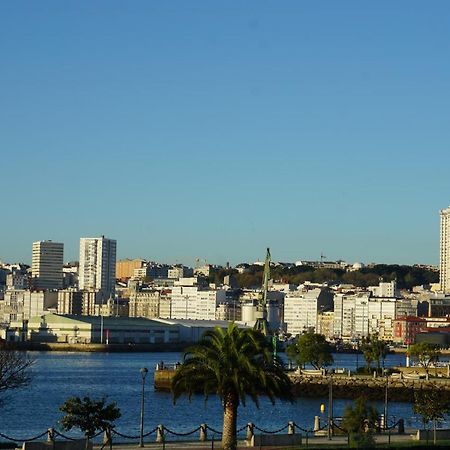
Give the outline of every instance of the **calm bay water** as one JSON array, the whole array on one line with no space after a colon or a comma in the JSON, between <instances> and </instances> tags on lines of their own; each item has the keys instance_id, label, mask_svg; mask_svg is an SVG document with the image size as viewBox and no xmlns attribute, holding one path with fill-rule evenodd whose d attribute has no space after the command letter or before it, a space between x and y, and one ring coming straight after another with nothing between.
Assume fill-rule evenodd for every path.
<instances>
[{"instance_id":1,"label":"calm bay water","mask_svg":"<svg viewBox=\"0 0 450 450\"><path fill-rule=\"evenodd\" d=\"M149 431L160 424L178 432L189 431L195 428L201 423L206 423L216 429L221 429L222 413L220 402L215 397L211 397L206 404L202 396L195 396L190 403L187 398L182 398L174 405L170 393L155 392L153 385L154 369L158 362L172 363L179 360L180 355L176 353L76 353L54 352L30 352L30 356L35 360L32 383L30 387L10 393L0 408L0 432L15 438L26 438L36 435L50 427L58 428L58 421L61 416L59 408L69 396L86 396L97 397L106 396L111 401L116 401L123 415L116 423L117 430L124 434L135 435L139 433L141 386L140 367L147 367L149 371L146 381L145 406L145 430ZM290 420L305 428L312 428L315 415L320 415L320 403L327 403L327 399L299 399L293 404L278 402L274 405L262 397L259 410L250 401L246 407L239 407L238 426L242 426L249 422L253 422L261 428L272 430L282 427ZM406 425L411 425L412 412L411 405L403 403L389 403L389 415L398 418L402 417L407 420ZM334 366L355 369L358 357L354 354L336 354ZM393 355L387 357L386 366L405 364L404 355ZM335 399L334 404L334 416L341 416L345 406L349 401ZM359 365L364 365L363 357L359 354L358 361ZM383 403L376 403L378 410L383 411Z\"/></svg>"}]
</instances>

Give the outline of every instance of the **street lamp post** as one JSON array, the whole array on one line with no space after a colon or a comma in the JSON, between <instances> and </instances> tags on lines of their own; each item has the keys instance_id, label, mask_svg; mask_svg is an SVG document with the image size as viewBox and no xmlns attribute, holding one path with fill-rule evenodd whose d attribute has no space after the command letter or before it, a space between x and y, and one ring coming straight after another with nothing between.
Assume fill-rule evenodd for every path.
<instances>
[{"instance_id":1,"label":"street lamp post","mask_svg":"<svg viewBox=\"0 0 450 450\"><path fill-rule=\"evenodd\" d=\"M329 382L329 392L328 413L328 439L330 440L332 439L333 431L333 387L332 376L330 373Z\"/></svg>"},{"instance_id":2,"label":"street lamp post","mask_svg":"<svg viewBox=\"0 0 450 450\"><path fill-rule=\"evenodd\" d=\"M389 381L388 374L385 372L386 379L385 390L384 412L384 429L386 430L388 426L388 391Z\"/></svg>"},{"instance_id":3,"label":"street lamp post","mask_svg":"<svg viewBox=\"0 0 450 450\"><path fill-rule=\"evenodd\" d=\"M148 372L147 368L144 367L140 369L140 371L142 379L142 383L141 404L140 425L140 436L139 447L144 447L143 437L144 425L144 405L145 383L145 379Z\"/></svg>"}]
</instances>

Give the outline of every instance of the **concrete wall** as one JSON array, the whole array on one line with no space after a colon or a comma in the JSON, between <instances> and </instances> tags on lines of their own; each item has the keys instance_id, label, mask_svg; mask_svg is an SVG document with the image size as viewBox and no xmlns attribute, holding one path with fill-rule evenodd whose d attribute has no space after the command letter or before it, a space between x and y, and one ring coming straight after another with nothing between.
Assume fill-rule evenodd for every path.
<instances>
[{"instance_id":1,"label":"concrete wall","mask_svg":"<svg viewBox=\"0 0 450 450\"><path fill-rule=\"evenodd\" d=\"M450 439L450 429L437 429L436 432L436 436L437 440ZM418 430L416 435L415 438L417 440L427 440L427 430ZM434 433L432 429L431 429L429 430L428 431L428 440L432 441L433 439Z\"/></svg>"},{"instance_id":2,"label":"concrete wall","mask_svg":"<svg viewBox=\"0 0 450 450\"><path fill-rule=\"evenodd\" d=\"M263 434L257 434L252 437L251 444L252 447L271 446L287 446L302 445L302 436L299 434L269 434L271 435Z\"/></svg>"}]
</instances>

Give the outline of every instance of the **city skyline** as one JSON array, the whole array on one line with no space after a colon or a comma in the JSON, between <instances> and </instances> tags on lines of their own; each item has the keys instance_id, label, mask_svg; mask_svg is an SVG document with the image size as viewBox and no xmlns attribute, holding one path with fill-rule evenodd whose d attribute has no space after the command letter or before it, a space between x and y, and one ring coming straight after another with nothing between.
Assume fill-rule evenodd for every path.
<instances>
[{"instance_id":1,"label":"city skyline","mask_svg":"<svg viewBox=\"0 0 450 450\"><path fill-rule=\"evenodd\" d=\"M208 264L222 266L229 264L233 266L243 263L258 263L263 264L264 258L261 256L253 258L244 258L235 262L228 258L223 262L209 260L201 257L193 258L188 257L184 260L179 259L173 260L151 258L147 255L127 255L125 256L117 256L117 262L126 260L133 261L143 260L144 261L172 265L178 265L183 264L189 267L198 266L202 264ZM433 263L421 261L410 262L388 261L383 260L377 261L373 260L369 261L357 260L351 260L344 257L329 258L322 252L318 255L314 255L309 258L296 257L292 259L272 258L272 262L293 263L302 261L306 262L333 261L342 261L350 264L357 263L362 263L363 265L374 264L412 265L421 264L439 267L440 263ZM80 263L83 244L84 241L100 241L104 240L114 242L114 257L116 257L116 239L106 238L103 234L102 236L87 238L78 238L79 245L73 258L64 256L64 264L76 262ZM2 259L0 254L0 263L19 264L26 264L32 267L32 262L35 249L35 245L39 244L40 242L64 246L64 255L66 255L66 242L57 243L52 239L45 239L41 241L33 242L29 257L19 260L13 260L5 258ZM440 248L442 252L443 244L446 249L446 244L441 242ZM440 211L441 216L443 211L448 211L450 207Z\"/></svg>"},{"instance_id":2,"label":"city skyline","mask_svg":"<svg viewBox=\"0 0 450 450\"><path fill-rule=\"evenodd\" d=\"M267 246L277 261L318 260L322 253L332 260L410 264L439 262L439 211L450 205L449 163L450 62L448 57L450 3L437 0L431 7L418 1L380 2L368 5L357 1L312 3L287 1L280 5L253 1L211 5L207 0L195 4L136 1L126 5L118 1L30 4L7 1L0 4L2 66L0 122L2 179L6 204L0 226L0 260L31 262L30 243L48 239L64 243L65 261L77 259L79 237L109 235L118 241L117 259L139 257L165 262L193 264L197 257L218 264L262 260Z\"/></svg>"}]
</instances>

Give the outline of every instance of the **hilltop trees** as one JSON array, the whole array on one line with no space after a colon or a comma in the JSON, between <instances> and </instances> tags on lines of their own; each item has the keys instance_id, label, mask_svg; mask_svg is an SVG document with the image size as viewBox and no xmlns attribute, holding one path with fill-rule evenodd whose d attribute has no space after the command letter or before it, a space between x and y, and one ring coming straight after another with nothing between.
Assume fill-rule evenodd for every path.
<instances>
[{"instance_id":1,"label":"hilltop trees","mask_svg":"<svg viewBox=\"0 0 450 450\"><path fill-rule=\"evenodd\" d=\"M288 267L276 266L271 267L271 272L274 279L280 280L291 283L300 284L306 281L318 282L319 283L333 281L353 284L359 287L365 287L373 285L377 285L381 277L386 281L397 280L398 287L409 289L416 285L428 284L439 281L439 273L425 268L412 266L390 265L379 264L374 266L361 268L363 269L348 272L342 269L334 269L318 267L313 267L305 265ZM249 265L244 273L239 273L234 269L221 269L211 272L209 281L218 283L223 281L223 276L234 274L240 288L245 288L261 286L262 280L262 267L258 265Z\"/></svg>"}]
</instances>

